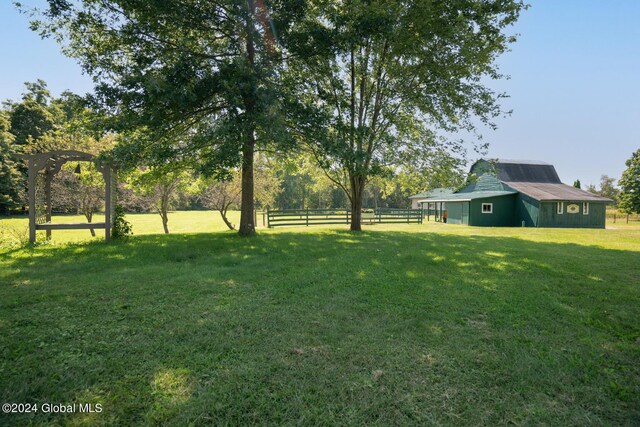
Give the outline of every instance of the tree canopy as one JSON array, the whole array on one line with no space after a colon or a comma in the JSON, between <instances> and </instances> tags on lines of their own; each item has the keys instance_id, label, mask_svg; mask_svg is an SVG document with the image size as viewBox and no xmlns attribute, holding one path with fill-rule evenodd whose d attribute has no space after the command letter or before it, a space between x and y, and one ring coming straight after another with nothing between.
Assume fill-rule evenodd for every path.
<instances>
[{"instance_id":1,"label":"tree canopy","mask_svg":"<svg viewBox=\"0 0 640 427\"><path fill-rule=\"evenodd\" d=\"M332 180L342 187L349 197L353 214L351 230L360 230L360 215L366 182L371 177L384 172L386 166L399 164L408 159L421 159L427 166L444 155L459 156L464 151L461 142L439 139L433 130L437 128L450 132L475 129L474 119L493 126L492 119L501 113L499 100L502 95L491 90L483 83L488 79L502 78L494 61L516 39L504 33L505 28L515 22L525 5L519 1L481 2L470 0L448 2L416 1L372 1L351 0L342 2L316 2L288 46L293 53L291 83L297 87L302 106L296 123L298 132Z\"/></svg>"},{"instance_id":2,"label":"tree canopy","mask_svg":"<svg viewBox=\"0 0 640 427\"><path fill-rule=\"evenodd\" d=\"M119 0L85 0L77 2L49 0L49 8L32 26L44 36L53 35L65 43L68 54L79 59L83 67L97 82L94 101L117 119L108 125L124 134L134 130L116 152L122 161L159 166L173 161L188 162L203 173L223 176L238 165L242 165L242 210L240 234L253 233L253 158L255 150L275 143L286 144L283 130L280 93L277 80L282 55L278 48L278 40L286 36L292 23L302 11L305 3L297 0L284 0L270 3L268 8L263 2L226 0L213 2L186 0L175 2L158 2Z\"/></svg>"},{"instance_id":3,"label":"tree canopy","mask_svg":"<svg viewBox=\"0 0 640 427\"><path fill-rule=\"evenodd\" d=\"M207 2L196 0L165 2L130 0L48 0L49 8L32 23L34 29L61 42L66 53L78 59L97 84L92 101L113 119L104 122L106 127L121 133L122 141L114 153L122 162L163 168L168 163L183 163L205 174L225 179L238 166L241 171L241 235L253 233L254 183L254 158L256 151L271 149L288 152L297 144L306 147L333 182L345 190L352 208L352 229L360 230L360 216L367 180L378 175L402 173L402 164L422 164L426 169L455 164L466 150L460 141L439 138L436 129L454 132L461 129L474 132L476 120L493 126L492 119L501 114L500 95L487 87L486 80L502 78L494 60L516 39L505 32L526 6L519 0L492 1L460 0L447 2L382 0L312 1L291 0L238 2L234 0Z\"/></svg>"},{"instance_id":4,"label":"tree canopy","mask_svg":"<svg viewBox=\"0 0 640 427\"><path fill-rule=\"evenodd\" d=\"M21 194L22 186L22 175L19 169L19 164L16 159L15 156L17 150L14 144L14 135L10 133L10 123L9 119L4 111L0 111L0 213L8 213L10 209L17 207L22 200Z\"/></svg>"},{"instance_id":5,"label":"tree canopy","mask_svg":"<svg viewBox=\"0 0 640 427\"><path fill-rule=\"evenodd\" d=\"M619 206L624 212L631 213L640 213L640 150L638 148L626 162L627 169L623 173L619 183L621 190L619 197L620 202Z\"/></svg>"}]
</instances>

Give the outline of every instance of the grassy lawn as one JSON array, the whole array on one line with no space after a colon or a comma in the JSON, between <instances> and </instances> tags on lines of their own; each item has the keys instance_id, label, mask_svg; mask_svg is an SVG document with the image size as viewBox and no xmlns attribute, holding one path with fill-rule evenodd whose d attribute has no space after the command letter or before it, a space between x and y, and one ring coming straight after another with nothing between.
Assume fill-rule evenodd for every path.
<instances>
[{"instance_id":1,"label":"grassy lawn","mask_svg":"<svg viewBox=\"0 0 640 427\"><path fill-rule=\"evenodd\" d=\"M219 212L207 211L178 211L169 213L169 229L171 233L195 233L224 231L228 229L221 219ZM127 214L126 219L132 224L134 235L159 234L164 234L160 216L156 214ZM53 244L99 240L104 240L104 230L96 230L96 237L92 238L89 230L66 230L52 232ZM7 236L4 240L14 240L17 235L28 240L28 217L17 217L7 218L0 217L0 233L4 229ZM66 215L64 216L53 216L52 223L86 223L86 218L81 215ZM230 212L230 221L234 224L238 224L240 217L239 212ZM93 222L104 222L104 215L94 215ZM258 226L262 226L262 215L258 213ZM40 237L44 237L44 233L39 232Z\"/></svg>"},{"instance_id":2,"label":"grassy lawn","mask_svg":"<svg viewBox=\"0 0 640 427\"><path fill-rule=\"evenodd\" d=\"M640 425L640 227L632 225L606 230L494 229L437 224L373 226L360 235L336 228L289 228L262 230L257 237L245 239L224 230L221 221L211 212L181 213L169 220L176 235L147 234L162 230L158 215L129 216L136 234L128 243L103 244L101 240L41 246L31 249L6 249L0 253L0 402L57 403L102 403L103 413L0 415L0 424L139 425L265 424L438 425ZM53 234L59 239L86 239L76 232Z\"/></svg>"}]
</instances>

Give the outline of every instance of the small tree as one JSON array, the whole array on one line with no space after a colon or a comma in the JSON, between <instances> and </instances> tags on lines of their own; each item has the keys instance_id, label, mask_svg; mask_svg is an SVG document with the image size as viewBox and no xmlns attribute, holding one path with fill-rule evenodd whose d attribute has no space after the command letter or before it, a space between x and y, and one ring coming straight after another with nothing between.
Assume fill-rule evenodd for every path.
<instances>
[{"instance_id":1,"label":"small tree","mask_svg":"<svg viewBox=\"0 0 640 427\"><path fill-rule=\"evenodd\" d=\"M620 191L615 185L615 179L606 175L601 175L600 188L598 192L599 195L612 199L617 206L618 198Z\"/></svg>"},{"instance_id":2,"label":"small tree","mask_svg":"<svg viewBox=\"0 0 640 427\"><path fill-rule=\"evenodd\" d=\"M620 197L620 205L621 210L627 213L640 213L640 148L633 153L631 158L626 161L627 168L623 173L619 183L621 188Z\"/></svg>"},{"instance_id":3,"label":"small tree","mask_svg":"<svg viewBox=\"0 0 640 427\"><path fill-rule=\"evenodd\" d=\"M573 187L580 189L581 187L581 183L579 179L576 179L573 184Z\"/></svg>"},{"instance_id":4,"label":"small tree","mask_svg":"<svg viewBox=\"0 0 640 427\"><path fill-rule=\"evenodd\" d=\"M215 178L203 179L201 182L201 188L199 198L205 207L218 211L226 225L231 230L235 230L235 225L230 222L227 214L230 209L236 209L240 207L242 190L242 176L240 170L236 170L226 179ZM254 182L255 188L254 193L257 204L262 207L272 206L276 197L280 191L280 183L265 157L256 156Z\"/></svg>"},{"instance_id":5,"label":"small tree","mask_svg":"<svg viewBox=\"0 0 640 427\"><path fill-rule=\"evenodd\" d=\"M91 224L94 215L103 205L104 201L104 180L100 172L96 169L94 164L88 163L85 167L80 169L78 179L80 183L79 188L79 204L81 212L87 220ZM95 237L95 229L90 229L91 235Z\"/></svg>"},{"instance_id":6,"label":"small tree","mask_svg":"<svg viewBox=\"0 0 640 427\"><path fill-rule=\"evenodd\" d=\"M92 163L74 164L70 163L65 165L61 171L56 175L52 183L52 189L54 209L65 212L74 211L85 216L88 223L92 222L94 214L100 211L104 205L104 182L101 174ZM90 229L91 235L95 237L95 229Z\"/></svg>"},{"instance_id":7,"label":"small tree","mask_svg":"<svg viewBox=\"0 0 640 427\"><path fill-rule=\"evenodd\" d=\"M187 188L187 175L184 170L157 168L144 171L140 170L133 173L132 180L133 191L138 193L144 201L148 209L156 211L161 218L163 227L165 234L169 234L168 221L168 213L172 209L177 197L179 191Z\"/></svg>"},{"instance_id":8,"label":"small tree","mask_svg":"<svg viewBox=\"0 0 640 427\"><path fill-rule=\"evenodd\" d=\"M230 222L228 218L227 213L230 208L235 208L240 204L241 188L241 177L240 173L235 171L229 180L205 180L203 189L200 195L200 199L205 207L215 210L219 212L224 222L230 230L235 230L235 225Z\"/></svg>"}]
</instances>

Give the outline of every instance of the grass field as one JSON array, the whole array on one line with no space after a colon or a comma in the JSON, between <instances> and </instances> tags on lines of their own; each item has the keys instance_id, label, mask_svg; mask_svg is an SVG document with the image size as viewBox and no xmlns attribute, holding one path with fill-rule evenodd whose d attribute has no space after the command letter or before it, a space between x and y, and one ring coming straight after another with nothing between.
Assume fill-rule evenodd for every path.
<instances>
[{"instance_id":1,"label":"grass field","mask_svg":"<svg viewBox=\"0 0 640 427\"><path fill-rule=\"evenodd\" d=\"M174 235L145 234L162 231L158 215L129 216L136 234L128 243L62 242L86 239L87 231L54 234L56 244L0 251L0 403L102 403L102 414L0 414L0 424L139 425L265 424L434 425L640 425L640 226L627 224L608 230L481 228L436 224L367 227L363 234L352 234L344 228L287 228L260 231L258 236L246 239L224 230L221 221L211 212L179 213L169 219ZM20 225L13 220L0 220L0 228Z\"/></svg>"}]
</instances>

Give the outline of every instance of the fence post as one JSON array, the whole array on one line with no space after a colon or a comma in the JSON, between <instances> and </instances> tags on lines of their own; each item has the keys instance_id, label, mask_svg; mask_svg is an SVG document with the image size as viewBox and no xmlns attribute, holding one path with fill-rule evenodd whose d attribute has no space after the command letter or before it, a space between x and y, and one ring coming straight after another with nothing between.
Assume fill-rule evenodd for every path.
<instances>
[{"instance_id":1,"label":"fence post","mask_svg":"<svg viewBox=\"0 0 640 427\"><path fill-rule=\"evenodd\" d=\"M613 222L616 223L616 213L614 213L613 218Z\"/></svg>"},{"instance_id":2,"label":"fence post","mask_svg":"<svg viewBox=\"0 0 640 427\"><path fill-rule=\"evenodd\" d=\"M307 207L306 212L306 226L309 226L309 210Z\"/></svg>"},{"instance_id":3,"label":"fence post","mask_svg":"<svg viewBox=\"0 0 640 427\"><path fill-rule=\"evenodd\" d=\"M628 225L629 221L629 214L627 214L626 218L626 222Z\"/></svg>"},{"instance_id":4,"label":"fence post","mask_svg":"<svg viewBox=\"0 0 640 427\"><path fill-rule=\"evenodd\" d=\"M266 224L267 228L270 228L269 217L270 210L268 206L267 208L266 215L267 222Z\"/></svg>"}]
</instances>

